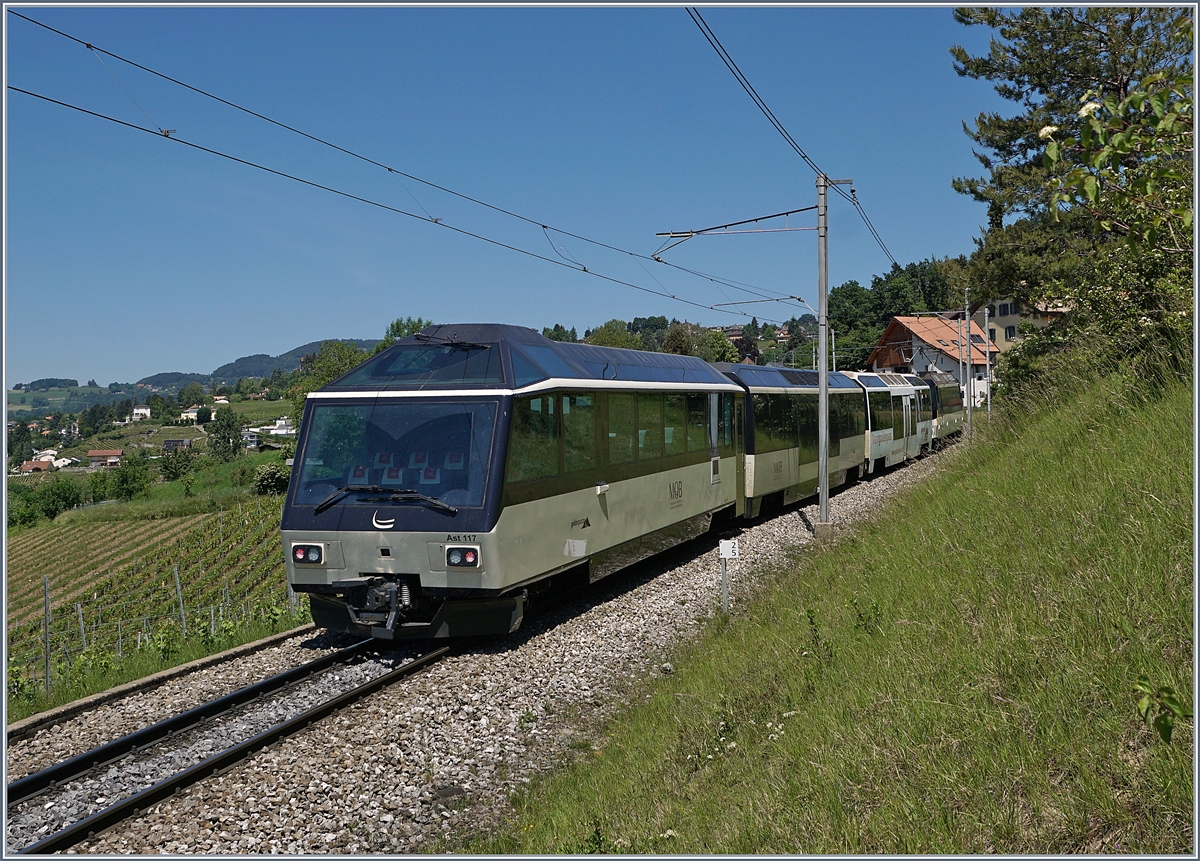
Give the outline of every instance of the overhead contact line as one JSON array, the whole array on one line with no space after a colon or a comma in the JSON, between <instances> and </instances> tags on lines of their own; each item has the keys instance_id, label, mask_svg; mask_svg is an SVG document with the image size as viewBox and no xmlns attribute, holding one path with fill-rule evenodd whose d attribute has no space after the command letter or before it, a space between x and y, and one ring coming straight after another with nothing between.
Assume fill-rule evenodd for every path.
<instances>
[{"instance_id":1,"label":"overhead contact line","mask_svg":"<svg viewBox=\"0 0 1200 861\"><path fill-rule=\"evenodd\" d=\"M799 145L762 99L715 34L700 14L698 10L692 7L686 7L686 11L726 66L763 114L789 145L812 170L819 175L824 173L815 162ZM836 185L832 185L833 190L854 206L875 240L889 260L895 265L899 265L872 224L853 189L848 193Z\"/></svg>"},{"instance_id":2,"label":"overhead contact line","mask_svg":"<svg viewBox=\"0 0 1200 861\"><path fill-rule=\"evenodd\" d=\"M103 54L200 95L307 139L384 170L391 174L405 178L536 227L638 259L655 262L705 280L755 295L766 296L775 292L711 274L696 271L665 260L655 255L646 255L558 228L406 172L275 119L149 67L107 50L10 9L11 14L83 46L96 55ZM443 223L426 211L423 220L438 224ZM406 187L409 194L421 209L426 209ZM169 136L175 132L158 128L161 134ZM786 295L775 293L783 301L789 299ZM709 306L693 303L708 310L716 310ZM412 217L421 218L413 213L403 213Z\"/></svg>"},{"instance_id":3,"label":"overhead contact line","mask_svg":"<svg viewBox=\"0 0 1200 861\"><path fill-rule=\"evenodd\" d=\"M742 316L750 316L742 312L728 311L665 292L660 292L625 280L602 274L582 265L574 265L564 260L558 260L437 220L432 221L412 212L310 180L189 141L177 135L145 127L8 84L8 89L35 98L134 130L149 134L289 180L345 198L428 223L483 242L612 283L702 309Z\"/></svg>"}]
</instances>

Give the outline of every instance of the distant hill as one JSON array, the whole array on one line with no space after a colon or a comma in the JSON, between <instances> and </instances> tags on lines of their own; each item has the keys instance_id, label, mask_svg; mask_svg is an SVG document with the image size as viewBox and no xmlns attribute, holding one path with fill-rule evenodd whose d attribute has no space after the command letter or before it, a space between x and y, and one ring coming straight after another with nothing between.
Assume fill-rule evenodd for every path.
<instances>
[{"instance_id":1,"label":"distant hill","mask_svg":"<svg viewBox=\"0 0 1200 861\"><path fill-rule=\"evenodd\" d=\"M193 381L206 385L210 382L210 376L205 374L174 372L165 372L146 377L137 382L160 388L172 388L181 387Z\"/></svg>"},{"instance_id":2,"label":"distant hill","mask_svg":"<svg viewBox=\"0 0 1200 861\"><path fill-rule=\"evenodd\" d=\"M156 374L140 379L139 383L163 389L176 389L194 381L206 386L213 384L234 384L239 378L251 377L260 378L270 376L276 368L288 372L298 369L303 356L317 351L322 341L313 341L277 356L258 354L243 357L219 367L210 374L170 372ZM351 344L360 349L370 350L378 343L378 339L329 339Z\"/></svg>"},{"instance_id":3,"label":"distant hill","mask_svg":"<svg viewBox=\"0 0 1200 861\"><path fill-rule=\"evenodd\" d=\"M300 359L305 355L316 352L322 342L314 341L274 357L264 354L257 354L240 358L218 368L209 375L208 382L234 384L239 378L250 377L260 378L269 376L276 369L286 372L296 370L300 365ZM379 340L340 339L344 342L352 344L360 349L371 350Z\"/></svg>"}]
</instances>

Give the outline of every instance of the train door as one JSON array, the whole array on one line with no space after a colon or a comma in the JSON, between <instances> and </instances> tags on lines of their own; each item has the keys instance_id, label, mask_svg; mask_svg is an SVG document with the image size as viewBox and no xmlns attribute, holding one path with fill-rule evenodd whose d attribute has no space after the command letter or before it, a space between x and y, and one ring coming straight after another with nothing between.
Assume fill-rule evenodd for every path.
<instances>
[{"instance_id":1,"label":"train door","mask_svg":"<svg viewBox=\"0 0 1200 861\"><path fill-rule=\"evenodd\" d=\"M904 454L905 458L913 456L912 448L915 441L915 420L913 399L913 395L906 395L901 398L903 405L903 416Z\"/></svg>"},{"instance_id":2,"label":"train door","mask_svg":"<svg viewBox=\"0 0 1200 861\"><path fill-rule=\"evenodd\" d=\"M740 394L734 397L734 416L733 427L736 462L735 476L736 494L735 515L741 517L745 511L745 471L744 402L744 397Z\"/></svg>"}]
</instances>

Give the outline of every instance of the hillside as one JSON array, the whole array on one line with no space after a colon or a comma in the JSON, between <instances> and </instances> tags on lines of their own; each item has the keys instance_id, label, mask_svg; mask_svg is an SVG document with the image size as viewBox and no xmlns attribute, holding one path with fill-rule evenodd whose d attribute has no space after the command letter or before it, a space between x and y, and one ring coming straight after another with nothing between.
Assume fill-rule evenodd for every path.
<instances>
[{"instance_id":1,"label":"hillside","mask_svg":"<svg viewBox=\"0 0 1200 861\"><path fill-rule=\"evenodd\" d=\"M142 378L138 383L161 388L177 388L193 381L206 385L217 383L233 384L240 378L253 377L258 378L270 376L275 370L287 372L299 368L301 357L316 351L322 342L314 341L276 356L257 354L242 357L219 367L210 374L174 372L164 372ZM367 339L339 339L362 349L371 349L379 341Z\"/></svg>"},{"instance_id":2,"label":"hillside","mask_svg":"<svg viewBox=\"0 0 1200 861\"><path fill-rule=\"evenodd\" d=\"M1142 382L1114 377L1097 382L1071 401L1006 425L1000 417L933 477L893 501L878 519L826 551L798 551L760 600L730 620L719 618L612 724L594 728L595 749L571 766L535 782L515 800L516 814L490 835L455 850L490 854L626 853L719 854L1078 853L1193 854L1193 722L1183 717L1167 741L1139 716L1139 677L1147 677L1149 717L1158 716L1169 687L1187 704L1193 696L1192 391L1182 384L1142 401Z\"/></svg>"}]
</instances>

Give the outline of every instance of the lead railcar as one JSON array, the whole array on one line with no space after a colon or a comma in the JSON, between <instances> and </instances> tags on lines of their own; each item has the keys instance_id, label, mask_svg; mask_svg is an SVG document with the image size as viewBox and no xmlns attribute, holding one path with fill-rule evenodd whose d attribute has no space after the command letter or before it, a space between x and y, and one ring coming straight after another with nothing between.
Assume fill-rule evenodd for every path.
<instances>
[{"instance_id":1,"label":"lead railcar","mask_svg":"<svg viewBox=\"0 0 1200 861\"><path fill-rule=\"evenodd\" d=\"M565 580L588 582L706 531L716 512L744 513L740 462L743 389L698 358L552 342L530 329L505 325L465 324L429 328L396 344L307 398L281 529L292 590L309 594L314 622L323 627L390 639L504 633L517 629L531 597Z\"/></svg>"}]
</instances>

